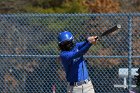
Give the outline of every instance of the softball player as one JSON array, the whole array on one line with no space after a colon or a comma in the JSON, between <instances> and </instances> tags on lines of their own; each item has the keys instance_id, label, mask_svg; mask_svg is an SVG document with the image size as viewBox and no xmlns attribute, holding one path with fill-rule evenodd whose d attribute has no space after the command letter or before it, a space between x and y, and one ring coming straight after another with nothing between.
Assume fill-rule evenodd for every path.
<instances>
[{"instance_id":1,"label":"softball player","mask_svg":"<svg viewBox=\"0 0 140 93\"><path fill-rule=\"evenodd\" d=\"M97 36L90 36L83 42L76 43L74 44L73 40L74 38L71 32L67 31L65 31L60 33L59 32L58 39L58 44L61 51L60 54L61 61L64 68L65 74L66 72L66 78L69 84L68 86L67 93L95 93L92 83L90 79L86 65L86 61L83 57L83 56L89 49L92 45L96 44Z\"/></svg>"}]
</instances>

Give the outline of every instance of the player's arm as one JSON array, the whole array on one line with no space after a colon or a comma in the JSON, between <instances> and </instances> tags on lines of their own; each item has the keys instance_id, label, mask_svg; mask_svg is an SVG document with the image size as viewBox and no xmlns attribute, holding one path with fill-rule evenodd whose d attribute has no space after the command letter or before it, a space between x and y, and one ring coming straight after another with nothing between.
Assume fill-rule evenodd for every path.
<instances>
[{"instance_id":1,"label":"player's arm","mask_svg":"<svg viewBox=\"0 0 140 93\"><path fill-rule=\"evenodd\" d=\"M85 41L77 43L76 45L78 46L78 49L80 49L84 46L86 45L87 41L86 39Z\"/></svg>"},{"instance_id":2,"label":"player's arm","mask_svg":"<svg viewBox=\"0 0 140 93\"><path fill-rule=\"evenodd\" d=\"M78 44L78 49L80 49L85 46L87 42L89 42L93 44L96 44L96 41L98 37L96 36L91 36L89 37L83 42L78 43L77 46Z\"/></svg>"},{"instance_id":3,"label":"player's arm","mask_svg":"<svg viewBox=\"0 0 140 93\"><path fill-rule=\"evenodd\" d=\"M63 57L67 59L67 60L72 59L74 59L80 57L86 53L91 46L92 44L88 42L89 43L85 43L87 44L78 51L73 51L65 52L63 55Z\"/></svg>"},{"instance_id":4,"label":"player's arm","mask_svg":"<svg viewBox=\"0 0 140 93\"><path fill-rule=\"evenodd\" d=\"M96 41L95 38L97 37L89 37L86 42L84 46L81 47L78 51L74 51L66 52L65 54L65 58L70 59L72 59L80 57L86 53L92 45L93 43L94 45Z\"/></svg>"}]
</instances>

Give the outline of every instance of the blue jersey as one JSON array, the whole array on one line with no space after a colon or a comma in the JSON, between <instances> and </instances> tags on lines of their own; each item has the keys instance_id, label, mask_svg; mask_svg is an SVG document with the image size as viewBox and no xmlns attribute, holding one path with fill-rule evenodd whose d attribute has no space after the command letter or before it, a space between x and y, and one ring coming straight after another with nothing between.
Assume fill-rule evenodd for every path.
<instances>
[{"instance_id":1,"label":"blue jersey","mask_svg":"<svg viewBox=\"0 0 140 93\"><path fill-rule=\"evenodd\" d=\"M92 44L87 41L84 42L76 43L75 47L71 50L69 51L61 51L60 55L62 63L63 66L66 74L66 78L68 82L76 82L84 80L89 78L88 71L86 65L86 63L83 57L83 56L88 50L91 46Z\"/></svg>"}]
</instances>

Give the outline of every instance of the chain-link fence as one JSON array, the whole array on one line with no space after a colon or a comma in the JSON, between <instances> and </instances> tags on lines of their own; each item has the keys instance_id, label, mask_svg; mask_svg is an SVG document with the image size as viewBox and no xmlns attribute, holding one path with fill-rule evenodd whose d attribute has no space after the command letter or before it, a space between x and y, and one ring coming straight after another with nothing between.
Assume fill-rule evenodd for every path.
<instances>
[{"instance_id":1,"label":"chain-link fence","mask_svg":"<svg viewBox=\"0 0 140 93\"><path fill-rule=\"evenodd\" d=\"M2 14L0 17L0 93L52 93L53 89L58 93L66 93L67 84L61 63L59 57L59 50L57 44L57 37L59 32L66 30L70 31L74 34L75 42L84 40L86 36L91 35L99 35L106 30L117 24L121 24L122 28L115 32L110 35L104 37L99 40L96 46L92 46L88 52L84 57L88 60L87 65L89 69L89 73L94 85L96 93L127 93L127 88L121 87L120 86L124 84L124 78L119 77L119 68L128 68L128 77L126 80L129 90L135 83L130 75L132 75L131 68L138 68L140 64L140 14L11 14L7 15ZM116 84L118 87L115 87Z\"/></svg>"}]
</instances>

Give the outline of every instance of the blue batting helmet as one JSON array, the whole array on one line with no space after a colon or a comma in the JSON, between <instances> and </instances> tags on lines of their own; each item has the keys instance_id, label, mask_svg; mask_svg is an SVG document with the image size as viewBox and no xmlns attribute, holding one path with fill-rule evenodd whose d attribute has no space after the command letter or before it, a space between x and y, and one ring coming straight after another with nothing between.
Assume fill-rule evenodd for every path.
<instances>
[{"instance_id":1,"label":"blue batting helmet","mask_svg":"<svg viewBox=\"0 0 140 93\"><path fill-rule=\"evenodd\" d=\"M59 44L65 41L69 41L73 40L74 37L73 37L72 33L68 31L63 31L65 32L60 32L58 36L58 40Z\"/></svg>"}]
</instances>

